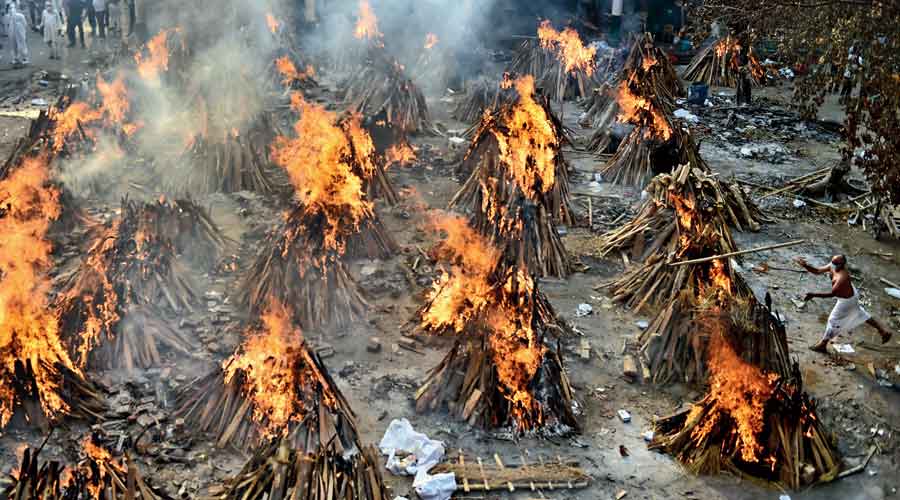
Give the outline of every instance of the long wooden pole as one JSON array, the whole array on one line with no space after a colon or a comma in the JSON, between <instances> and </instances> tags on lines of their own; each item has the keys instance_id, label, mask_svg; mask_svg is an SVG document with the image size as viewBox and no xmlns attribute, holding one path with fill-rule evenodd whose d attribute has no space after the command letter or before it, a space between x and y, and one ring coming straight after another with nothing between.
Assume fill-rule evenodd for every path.
<instances>
[{"instance_id":1,"label":"long wooden pole","mask_svg":"<svg viewBox=\"0 0 900 500\"><path fill-rule=\"evenodd\" d=\"M677 262L668 263L671 266L678 266L691 264L702 263L734 256L752 253L799 245L808 241L804 239L789 242L764 246L751 249L732 252L709 257Z\"/></svg>"}]
</instances>

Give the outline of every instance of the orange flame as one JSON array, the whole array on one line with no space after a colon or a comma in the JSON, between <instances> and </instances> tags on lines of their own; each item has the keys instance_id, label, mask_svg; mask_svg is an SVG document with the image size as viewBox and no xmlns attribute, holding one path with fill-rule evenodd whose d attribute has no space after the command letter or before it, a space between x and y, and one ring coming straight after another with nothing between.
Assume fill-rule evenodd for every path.
<instances>
[{"instance_id":1,"label":"orange flame","mask_svg":"<svg viewBox=\"0 0 900 500\"><path fill-rule=\"evenodd\" d=\"M519 97L506 120L506 132L495 128L493 132L498 142L500 158L508 168L510 175L526 195L533 199L539 193L548 191L554 186L557 152L560 147L560 142L550 119L543 108L534 98L534 77L527 75L514 81Z\"/></svg>"},{"instance_id":2,"label":"orange flame","mask_svg":"<svg viewBox=\"0 0 900 500\"><path fill-rule=\"evenodd\" d=\"M639 126L643 125L648 127L645 133L646 138L657 137L664 141L669 139L672 134L672 130L667 120L661 111L655 106L651 100L635 95L630 89L626 81L619 85L617 101L620 108L619 121L631 123Z\"/></svg>"},{"instance_id":3,"label":"orange flame","mask_svg":"<svg viewBox=\"0 0 900 500\"><path fill-rule=\"evenodd\" d=\"M584 46L578 34L573 28L565 28L561 33L555 30L549 20L543 20L538 28L538 36L541 45L544 49L555 51L560 62L564 65L566 74L577 70L583 71L589 76L593 74L595 63L596 47Z\"/></svg>"},{"instance_id":4,"label":"orange flame","mask_svg":"<svg viewBox=\"0 0 900 500\"><path fill-rule=\"evenodd\" d=\"M403 143L391 145L385 153L385 161L387 165L397 164L404 166L412 164L416 159L416 151L408 144L404 142Z\"/></svg>"},{"instance_id":5,"label":"orange flame","mask_svg":"<svg viewBox=\"0 0 900 500\"><path fill-rule=\"evenodd\" d=\"M273 161L285 169L307 213L324 215L325 221L323 229L325 247L343 253L344 249L343 233L356 229L362 221L373 216L373 206L365 197L363 192L364 178L370 178L376 168L371 160L374 147L371 138L361 125L359 116L354 116L342 126L338 125L336 115L320 105L306 102L298 92L292 95L292 106L301 116L294 126L297 138L277 137L272 147Z\"/></svg>"},{"instance_id":6,"label":"orange flame","mask_svg":"<svg viewBox=\"0 0 900 500\"><path fill-rule=\"evenodd\" d=\"M451 272L444 270L428 295L428 306L423 310L421 324L425 329L440 330L451 327L456 333L461 333L467 324L481 312L488 302L491 288L488 278L499 258L499 251L490 244L482 235L471 228L463 216L439 213L431 222L432 230L447 232L447 237L438 248L439 257L451 263Z\"/></svg>"},{"instance_id":7,"label":"orange flame","mask_svg":"<svg viewBox=\"0 0 900 500\"><path fill-rule=\"evenodd\" d=\"M427 50L431 49L440 41L437 35L433 33L428 33L426 36L424 47Z\"/></svg>"},{"instance_id":8,"label":"orange flame","mask_svg":"<svg viewBox=\"0 0 900 500\"><path fill-rule=\"evenodd\" d=\"M692 432L692 439L700 439L711 431L722 417L728 416L733 420L737 428L737 443L742 459L746 462L757 462L759 454L763 449L757 438L764 425L764 406L773 393L773 385L778 375L771 374L767 376L757 367L746 362L738 356L724 336L721 325L717 320L707 324L715 330L709 343L710 396L715 403L714 411L699 425ZM703 410L698 404L691 411L687 421L693 421Z\"/></svg>"},{"instance_id":9,"label":"orange flame","mask_svg":"<svg viewBox=\"0 0 900 500\"><path fill-rule=\"evenodd\" d=\"M274 15L270 13L266 13L266 22L269 29L271 33L276 34L280 26L280 23L278 19L274 17Z\"/></svg>"},{"instance_id":10,"label":"orange flame","mask_svg":"<svg viewBox=\"0 0 900 500\"><path fill-rule=\"evenodd\" d=\"M223 363L224 378L226 385L240 372L243 376L243 393L251 400L253 408L252 420L260 425L261 434L266 438L284 436L289 430L289 424L301 421L305 416L308 401L312 398L314 384L321 384L322 388L326 388L325 379L317 370L306 349L301 331L292 325L290 311L278 301L272 300L266 312L261 317L263 328L249 331L238 352ZM323 390L321 403L331 407L336 405L335 396L328 390Z\"/></svg>"},{"instance_id":11,"label":"orange flame","mask_svg":"<svg viewBox=\"0 0 900 500\"><path fill-rule=\"evenodd\" d=\"M51 284L44 274L51 265L51 244L45 238L50 225L60 214L59 191L47 186L49 179L48 159L45 155L33 158L28 158L0 182L0 232L3 236L0 240L0 428L8 423L18 402L13 383L15 361L30 361L37 381L37 395L44 412L49 415L65 414L69 409L59 393L60 388L54 372L46 370L41 362L63 365L80 374L69 357L59 338L58 319L49 309L47 299Z\"/></svg>"},{"instance_id":12,"label":"orange flame","mask_svg":"<svg viewBox=\"0 0 900 500\"><path fill-rule=\"evenodd\" d=\"M367 0L360 0L359 5L359 9L358 20L356 25L354 34L356 38L361 39L380 40L383 35L378 31L377 22L375 14Z\"/></svg>"},{"instance_id":13,"label":"orange flame","mask_svg":"<svg viewBox=\"0 0 900 500\"><path fill-rule=\"evenodd\" d=\"M146 58L143 52L136 53L134 57L137 64L137 69L140 76L147 81L157 81L161 73L168 70L169 58L170 56L167 44L168 42L169 31L165 30L159 33L150 40L146 45L147 54Z\"/></svg>"},{"instance_id":14,"label":"orange flame","mask_svg":"<svg viewBox=\"0 0 900 500\"><path fill-rule=\"evenodd\" d=\"M276 67L283 78L281 83L286 86L290 86L296 81L301 81L315 76L315 70L311 65L307 65L305 71L300 72L288 56L282 56L275 60Z\"/></svg>"},{"instance_id":15,"label":"orange flame","mask_svg":"<svg viewBox=\"0 0 900 500\"><path fill-rule=\"evenodd\" d=\"M143 127L143 122L130 123L126 122L127 117L130 110L130 104L128 91L123 75L120 73L112 83L107 83L99 74L97 80L97 89L102 99L102 110L105 115L107 123L111 125L119 125L127 136L131 136L138 130Z\"/></svg>"}]
</instances>

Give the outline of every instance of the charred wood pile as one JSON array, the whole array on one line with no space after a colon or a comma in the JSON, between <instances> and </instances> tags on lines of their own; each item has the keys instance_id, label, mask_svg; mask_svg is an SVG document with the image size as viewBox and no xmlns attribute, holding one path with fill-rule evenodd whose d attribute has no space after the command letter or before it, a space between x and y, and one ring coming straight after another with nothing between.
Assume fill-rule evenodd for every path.
<instances>
[{"instance_id":1,"label":"charred wood pile","mask_svg":"<svg viewBox=\"0 0 900 500\"><path fill-rule=\"evenodd\" d=\"M589 96L593 89L602 83L596 71L596 49L583 45L578 33L573 28L567 28L560 32L555 30L549 21L544 20L538 28L538 38L524 40L514 54L508 70L512 74L533 76L537 87L541 89L551 101L561 101L565 99L582 98Z\"/></svg>"},{"instance_id":2,"label":"charred wood pile","mask_svg":"<svg viewBox=\"0 0 900 500\"><path fill-rule=\"evenodd\" d=\"M707 395L688 409L655 421L656 436L648 447L673 455L693 474L713 474L728 472L744 478L777 484L783 488L796 490L835 479L841 466L841 460L831 437L816 413L815 402L804 392L799 365L789 361L787 340L783 325L772 314L769 307L755 305L749 318L741 312L736 319L732 311L714 308L703 313L704 320L696 326L707 334L709 389ZM749 331L747 321L755 313L766 315L767 319L756 323L771 327ZM732 309L747 310L733 305Z\"/></svg>"},{"instance_id":3,"label":"charred wood pile","mask_svg":"<svg viewBox=\"0 0 900 500\"><path fill-rule=\"evenodd\" d=\"M214 488L209 498L224 500L236 498L251 500L259 500L279 498L296 498L322 500L357 499L364 500L377 500L389 498L382 478L379 451L373 446L353 449L343 453L331 446L312 452L290 448L282 441L276 441L259 449L236 477L227 480L224 486Z\"/></svg>"},{"instance_id":4,"label":"charred wood pile","mask_svg":"<svg viewBox=\"0 0 900 500\"><path fill-rule=\"evenodd\" d=\"M101 498L111 500L166 500L170 498L152 487L139 472L135 464L127 455L122 459L116 459L106 450L92 443L89 438L83 443L85 457L73 469L56 460L40 462L41 449L26 448L24 452L17 472L7 478L0 479L0 497L11 500L69 500L85 498Z\"/></svg>"},{"instance_id":5,"label":"charred wood pile","mask_svg":"<svg viewBox=\"0 0 900 500\"><path fill-rule=\"evenodd\" d=\"M315 352L306 344L300 331L292 320L293 312L274 299L256 324L247 329L242 342L235 353L214 370L183 387L176 400L176 415L185 419L193 433L211 435L215 440L216 446L222 448L231 445L242 451L252 450L274 439L282 439L289 448L312 452L333 450L340 454L357 447L358 439L354 413Z\"/></svg>"},{"instance_id":6,"label":"charred wood pile","mask_svg":"<svg viewBox=\"0 0 900 500\"><path fill-rule=\"evenodd\" d=\"M344 84L344 101L348 108L377 121L382 121L406 136L420 133L439 135L431 121L424 95L412 80L406 76L405 69L398 61L387 54L383 47L371 47L362 65Z\"/></svg>"},{"instance_id":7,"label":"charred wood pile","mask_svg":"<svg viewBox=\"0 0 900 500\"><path fill-rule=\"evenodd\" d=\"M394 254L397 247L379 221L372 202L366 193L379 172L371 154L374 148L368 134L360 127L359 116L342 121L319 105L307 103L298 94L294 94L294 105L301 116L295 126L296 138L279 137L273 147L275 162L284 168L295 188L296 202L285 215L285 222L269 235L238 289L238 302L258 315L272 298L294 305L297 319L304 328L311 329L328 326L345 326L361 317L368 305L361 288L348 272L345 259L358 257L383 258Z\"/></svg>"},{"instance_id":8,"label":"charred wood pile","mask_svg":"<svg viewBox=\"0 0 900 500\"><path fill-rule=\"evenodd\" d=\"M683 87L675 69L665 52L656 46L650 33L643 36L636 38L626 59L623 69L623 80L636 80L644 90L635 93L643 97L654 96L662 107L662 111L667 114L671 114L674 110L676 99L686 95ZM632 90L637 89L632 82Z\"/></svg>"},{"instance_id":9,"label":"charred wood pile","mask_svg":"<svg viewBox=\"0 0 900 500\"><path fill-rule=\"evenodd\" d=\"M446 406L454 417L484 428L509 428L518 433L534 432L559 435L578 431L573 393L555 340L567 332L533 278L524 267L504 258L502 251L465 224L460 216L449 216L438 222L437 228L446 232L448 237L438 248L438 254L449 263L450 271L444 270L429 294L426 304L418 313L419 324L422 331L428 334L457 336L455 344L438 366L430 371L426 380L416 393L416 407L418 412L437 411Z\"/></svg>"},{"instance_id":10,"label":"charred wood pile","mask_svg":"<svg viewBox=\"0 0 900 500\"><path fill-rule=\"evenodd\" d=\"M715 41L700 49L695 55L684 71L683 76L686 81L693 82L702 82L712 86L736 88L740 79L741 58L742 46L738 41L730 36L726 36ZM757 86L766 85L766 71L749 48L746 55L750 71L750 80L752 85Z\"/></svg>"},{"instance_id":11,"label":"charred wood pile","mask_svg":"<svg viewBox=\"0 0 900 500\"><path fill-rule=\"evenodd\" d=\"M512 261L522 262L529 272L544 277L548 276L565 277L570 273L573 264L563 245L557 230L557 224L571 225L573 221L568 194L568 166L562 156L561 147L566 140L562 126L550 110L546 98L536 97L532 77L525 76L515 82L518 98L515 102L483 117L482 122L457 173L469 177L450 202L450 206L472 211L472 225L496 245L504 248Z\"/></svg>"},{"instance_id":12,"label":"charred wood pile","mask_svg":"<svg viewBox=\"0 0 900 500\"><path fill-rule=\"evenodd\" d=\"M64 280L62 290L57 299L63 331L80 364L106 368L145 368L158 365L164 349L190 357L196 345L196 340L177 329L164 317L196 309L199 303L199 295L187 269L178 257L182 252L212 260L223 251L226 241L204 211L189 202L140 204L124 199L121 208L121 216L113 221L93 244L79 268Z\"/></svg>"},{"instance_id":13,"label":"charred wood pile","mask_svg":"<svg viewBox=\"0 0 900 500\"><path fill-rule=\"evenodd\" d=\"M100 392L85 377L81 369L70 356L62 339L56 313L50 307L49 295L51 286L49 275L52 247L47 235L53 222L60 215L59 191L51 184L48 157L43 154L36 157L23 157L0 181L0 246L0 428L5 427L15 415L23 416L28 424L46 429L66 416L93 420L99 419L103 409Z\"/></svg>"}]
</instances>

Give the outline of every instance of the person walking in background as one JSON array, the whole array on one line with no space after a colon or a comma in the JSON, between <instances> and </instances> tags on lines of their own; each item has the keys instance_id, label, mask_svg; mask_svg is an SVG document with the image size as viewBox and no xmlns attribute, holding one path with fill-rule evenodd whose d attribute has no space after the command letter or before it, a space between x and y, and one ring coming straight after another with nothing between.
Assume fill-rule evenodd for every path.
<instances>
[{"instance_id":1,"label":"person walking in background","mask_svg":"<svg viewBox=\"0 0 900 500\"><path fill-rule=\"evenodd\" d=\"M81 47L85 49L84 29L82 15L83 7L82 0L64 0L64 4L67 18L67 31L69 43L68 46L70 48L75 47L76 41L76 28L79 34Z\"/></svg>"},{"instance_id":2,"label":"person walking in background","mask_svg":"<svg viewBox=\"0 0 900 500\"><path fill-rule=\"evenodd\" d=\"M14 3L10 9L9 24L7 28L11 39L12 62L14 66L26 65L30 64L27 40L28 21L24 14L19 12L16 8Z\"/></svg>"},{"instance_id":3,"label":"person walking in background","mask_svg":"<svg viewBox=\"0 0 900 500\"><path fill-rule=\"evenodd\" d=\"M102 39L106 39L106 31L109 21L106 0L93 0L92 4L98 32L98 36Z\"/></svg>"},{"instance_id":4,"label":"person walking in background","mask_svg":"<svg viewBox=\"0 0 900 500\"><path fill-rule=\"evenodd\" d=\"M47 0L42 14L41 27L43 31L43 39L50 49L50 59L61 59L60 50L62 43L61 38L59 35L61 29L62 23L59 13L54 6L52 0Z\"/></svg>"},{"instance_id":5,"label":"person walking in background","mask_svg":"<svg viewBox=\"0 0 900 500\"><path fill-rule=\"evenodd\" d=\"M107 2L107 26L108 30L118 33L120 28L120 23L121 9L119 0L111 0Z\"/></svg>"},{"instance_id":6,"label":"person walking in background","mask_svg":"<svg viewBox=\"0 0 900 500\"><path fill-rule=\"evenodd\" d=\"M29 12L32 30L36 32L40 32L39 28L41 19L42 12L40 8L40 0L26 0Z\"/></svg>"},{"instance_id":7,"label":"person walking in background","mask_svg":"<svg viewBox=\"0 0 900 500\"><path fill-rule=\"evenodd\" d=\"M84 4L84 13L86 14L88 22L91 28L91 36L96 38L97 34L97 29L95 11L92 0L83 0Z\"/></svg>"}]
</instances>

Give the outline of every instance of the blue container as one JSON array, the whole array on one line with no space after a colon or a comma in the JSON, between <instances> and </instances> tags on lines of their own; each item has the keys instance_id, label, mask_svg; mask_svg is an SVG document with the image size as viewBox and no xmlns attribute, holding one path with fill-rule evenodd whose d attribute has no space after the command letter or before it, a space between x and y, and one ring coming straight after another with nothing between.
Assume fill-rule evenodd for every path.
<instances>
[{"instance_id":1,"label":"blue container","mask_svg":"<svg viewBox=\"0 0 900 500\"><path fill-rule=\"evenodd\" d=\"M707 84L700 82L695 82L689 87L688 94L688 102L699 105L704 104L708 96L709 91L709 87Z\"/></svg>"}]
</instances>

